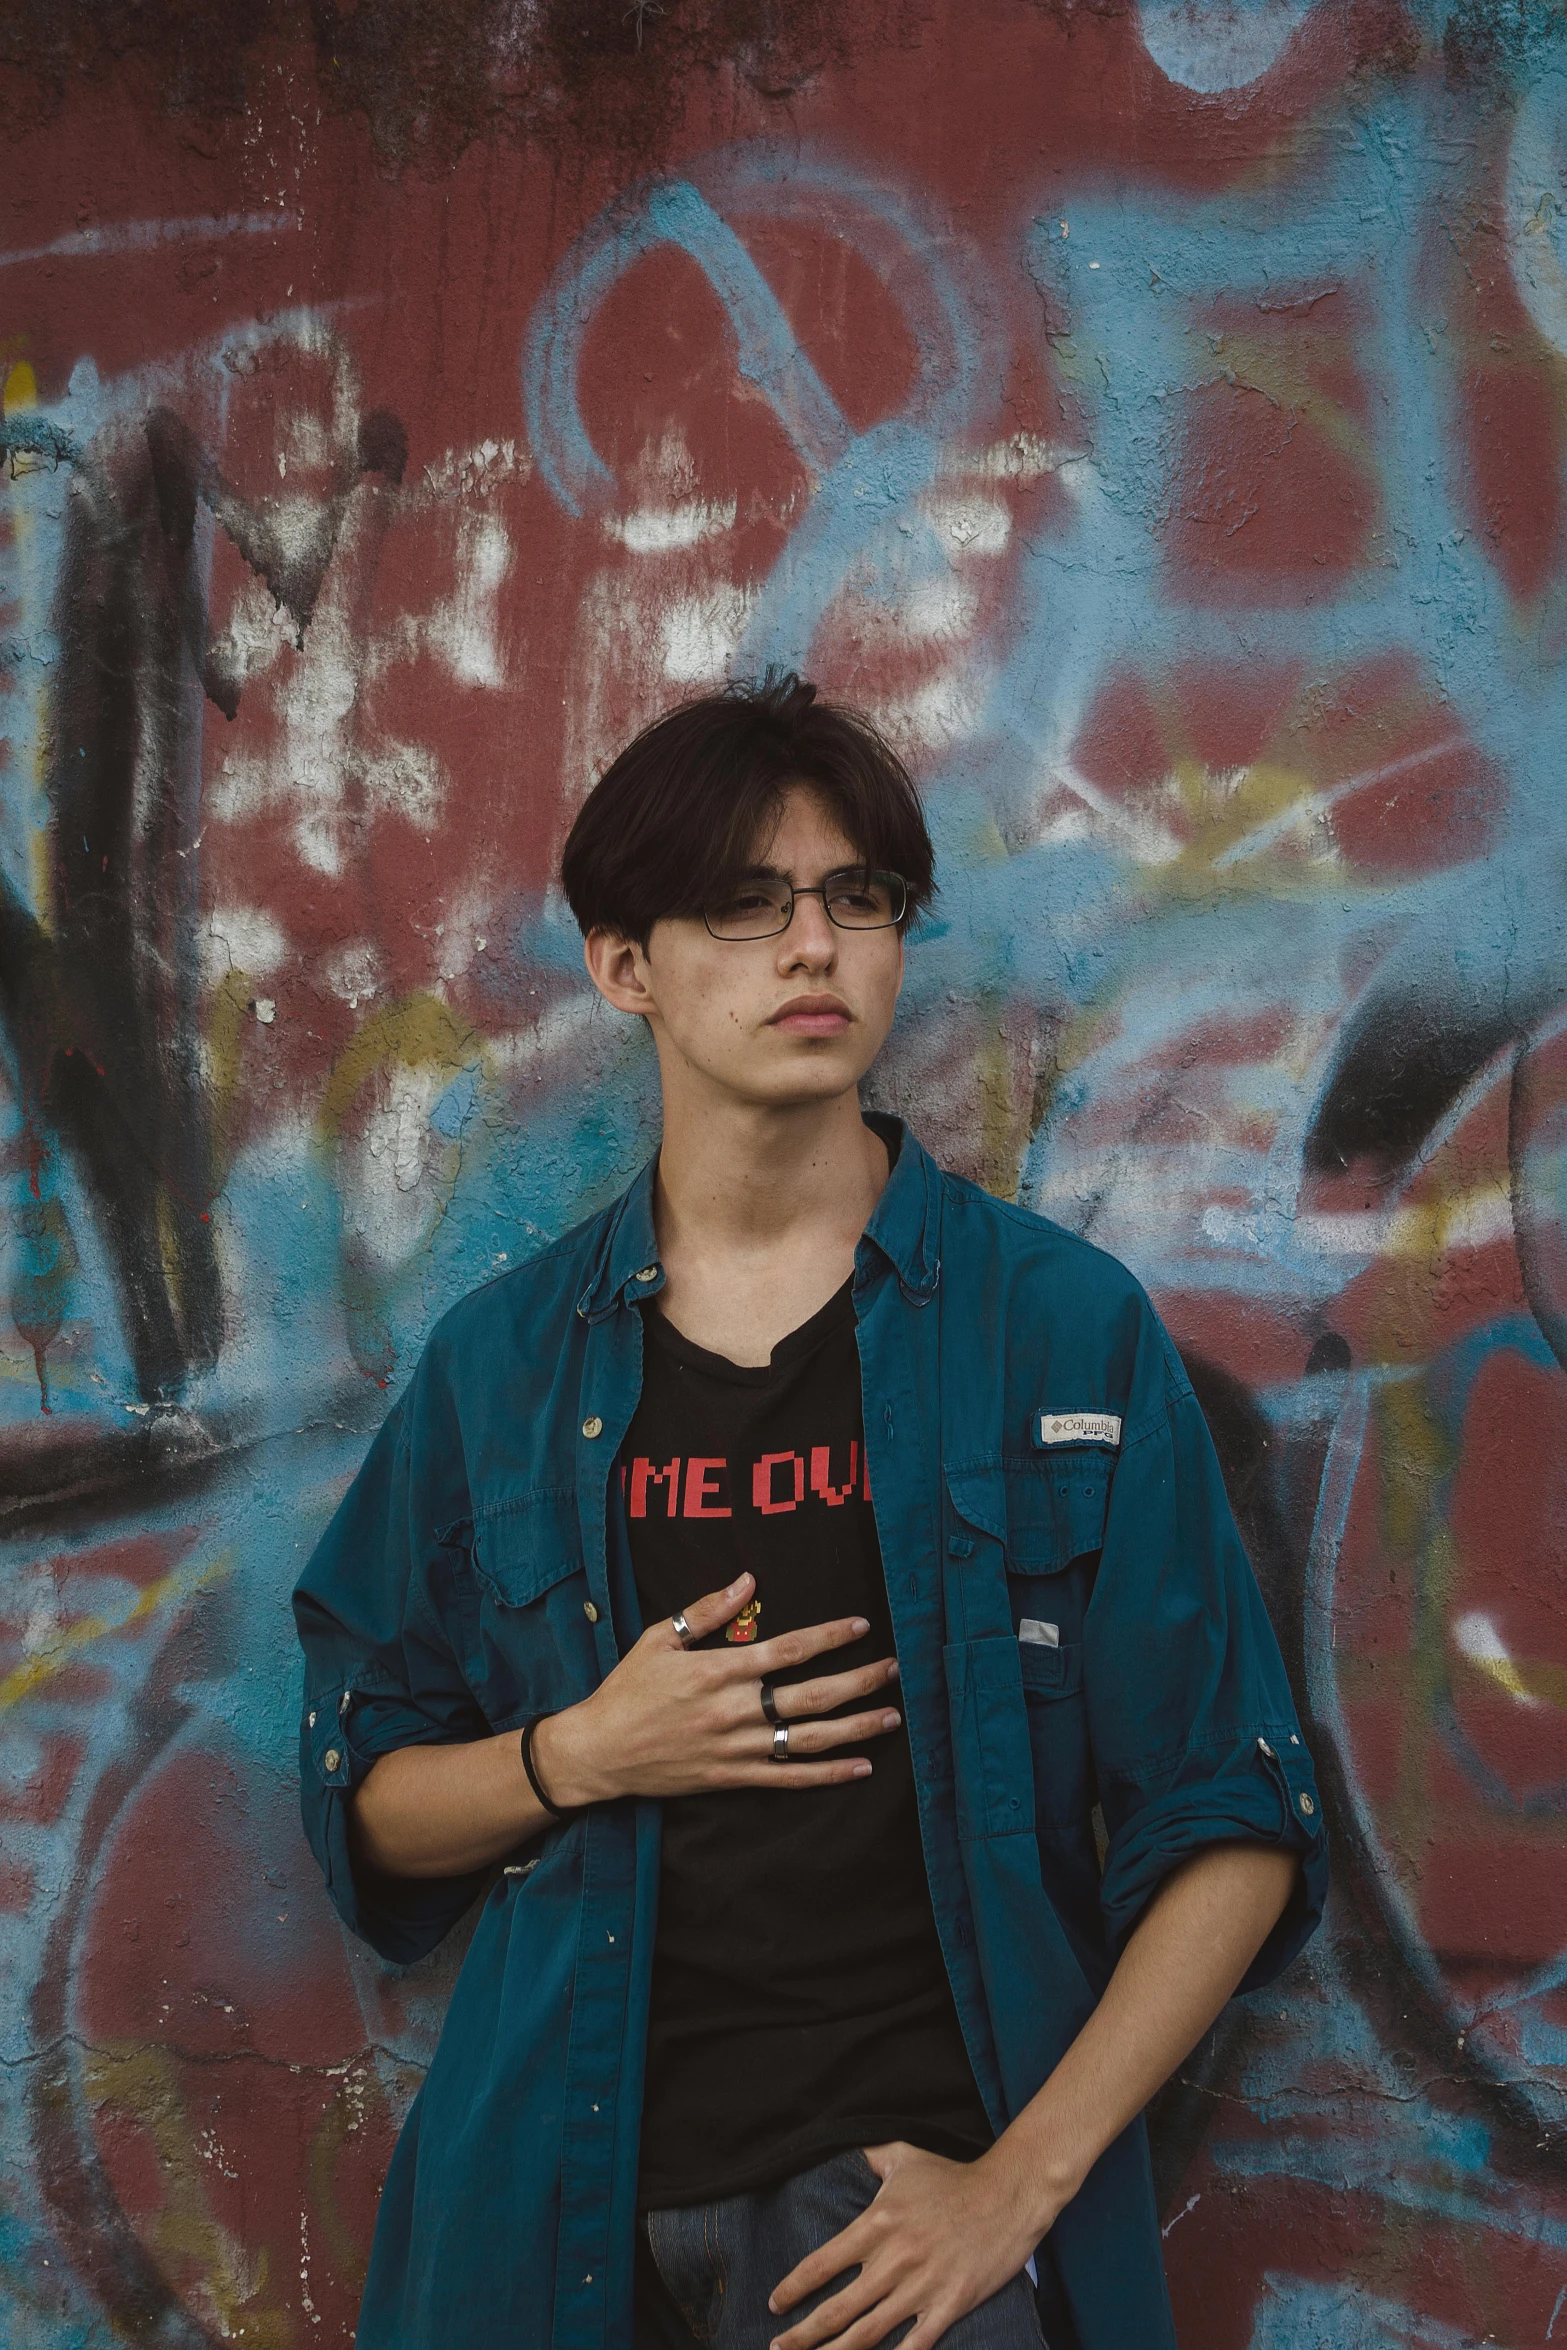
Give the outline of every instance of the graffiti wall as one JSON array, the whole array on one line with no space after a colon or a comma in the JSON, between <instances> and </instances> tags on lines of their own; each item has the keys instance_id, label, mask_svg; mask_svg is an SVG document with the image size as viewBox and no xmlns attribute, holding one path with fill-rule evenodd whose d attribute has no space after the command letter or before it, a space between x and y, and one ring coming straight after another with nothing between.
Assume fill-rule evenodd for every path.
<instances>
[{"instance_id":1,"label":"graffiti wall","mask_svg":"<svg viewBox=\"0 0 1567 2350\"><path fill-rule=\"evenodd\" d=\"M1280 1986L1235 2008L1158 2105L1166 2257L1188 2350L1458 2350L1567 2341L1567 555L1567 36L1552 0L662 0L365 0L186 10L1 9L0 442L0 2335L19 2350L348 2344L381 2174L458 1958L387 1970L338 1931L295 1826L290 1583L440 1309L613 1195L649 1147L655 1098L645 1047L590 998L550 871L570 817L607 755L669 699L783 659L875 712L917 768L944 884L873 1090L957 1166L1122 1254L1153 1289L1198 1382L1321 1758L1338 1855L1330 1926Z\"/></svg>"}]
</instances>

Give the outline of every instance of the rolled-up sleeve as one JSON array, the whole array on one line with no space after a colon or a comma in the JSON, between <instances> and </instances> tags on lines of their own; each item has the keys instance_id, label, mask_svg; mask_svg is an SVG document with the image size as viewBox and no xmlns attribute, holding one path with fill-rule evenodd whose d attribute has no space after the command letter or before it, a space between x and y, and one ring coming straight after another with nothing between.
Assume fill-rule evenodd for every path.
<instances>
[{"instance_id":1,"label":"rolled-up sleeve","mask_svg":"<svg viewBox=\"0 0 1567 2350\"><path fill-rule=\"evenodd\" d=\"M412 1391L391 1413L296 1585L292 1602L305 1661L300 1750L302 1820L332 1900L345 1924L387 1959L406 1964L427 1955L457 1921L486 1881L486 1871L445 1879L392 1877L368 1866L354 1851L349 1822L350 1798L377 1758L401 1746L471 1741L489 1728L459 1665L458 1647L465 1595L459 1583L459 1554L437 1538L459 1517L448 1494L435 1501L413 1469L410 1429L419 1411ZM432 1509L445 1513L446 1526L433 1521Z\"/></svg>"},{"instance_id":2,"label":"rolled-up sleeve","mask_svg":"<svg viewBox=\"0 0 1567 2350\"><path fill-rule=\"evenodd\" d=\"M1164 1878L1185 1859L1220 1841L1249 1841L1295 1851L1303 1863L1289 1902L1238 1989L1260 1988L1292 1960L1317 1926L1326 1892L1329 1859L1321 1801L1274 1632L1232 1515L1207 1425L1177 1357L1152 1308L1145 1303L1125 1438L1111 1485L1104 1546L1084 1628L1084 1676L1091 1740L1107 1838L1101 1898L1111 1949L1117 1956Z\"/></svg>"}]
</instances>

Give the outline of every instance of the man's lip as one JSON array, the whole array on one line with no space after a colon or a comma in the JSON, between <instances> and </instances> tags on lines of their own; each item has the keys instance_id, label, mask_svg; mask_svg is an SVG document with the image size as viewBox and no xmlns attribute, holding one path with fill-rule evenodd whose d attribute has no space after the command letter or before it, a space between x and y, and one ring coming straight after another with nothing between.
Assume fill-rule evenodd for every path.
<instances>
[{"instance_id":1,"label":"man's lip","mask_svg":"<svg viewBox=\"0 0 1567 2350\"><path fill-rule=\"evenodd\" d=\"M824 1030L830 1026L847 1025L852 1017L847 1007L838 999L827 996L802 996L786 1003L772 1016L769 1024Z\"/></svg>"}]
</instances>

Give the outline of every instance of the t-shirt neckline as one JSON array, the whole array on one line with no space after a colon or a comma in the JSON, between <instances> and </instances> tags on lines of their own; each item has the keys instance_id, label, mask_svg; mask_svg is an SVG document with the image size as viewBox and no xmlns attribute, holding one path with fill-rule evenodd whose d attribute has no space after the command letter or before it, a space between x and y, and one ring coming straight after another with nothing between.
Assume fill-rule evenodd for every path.
<instances>
[{"instance_id":1,"label":"t-shirt neckline","mask_svg":"<svg viewBox=\"0 0 1567 2350\"><path fill-rule=\"evenodd\" d=\"M655 1299L646 1299L641 1308L645 1333L654 1344L685 1367L716 1379L751 1386L764 1386L785 1371L799 1367L799 1362L854 1321L852 1273L818 1311L775 1343L768 1365L739 1365L730 1358L699 1346L658 1310Z\"/></svg>"}]
</instances>

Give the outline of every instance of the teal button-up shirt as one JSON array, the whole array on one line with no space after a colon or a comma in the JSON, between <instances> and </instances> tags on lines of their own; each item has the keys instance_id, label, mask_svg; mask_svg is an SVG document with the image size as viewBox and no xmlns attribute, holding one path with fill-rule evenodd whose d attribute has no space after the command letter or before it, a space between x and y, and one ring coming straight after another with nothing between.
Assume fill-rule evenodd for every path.
<instances>
[{"instance_id":1,"label":"teal button-up shirt","mask_svg":"<svg viewBox=\"0 0 1567 2350\"><path fill-rule=\"evenodd\" d=\"M854 1261L865 1436L935 1919L975 2077L997 2132L1032 2098L1083 2024L1154 1890L1183 1858L1222 1839L1285 1845L1304 1861L1295 1894L1243 1986L1265 1983L1297 1953L1318 1920L1328 1873L1321 1807L1274 1635L1234 1524L1209 1435L1174 1348L1133 1277L1091 1246L939 1169L908 1132L875 1120L902 1147ZM307 1661L301 1755L304 1824L342 1919L389 1960L418 1959L484 1896L433 2063L401 2135L385 2185L357 2340L361 2350L627 2350L640 2119L662 1805L630 1798L574 1816L497 1868L447 1881L386 1879L354 1864L347 1798L377 1757L401 1745L476 1739L587 1696L641 1631L615 1463L640 1397L642 1303L661 1286L649 1166L618 1203L447 1313L299 1582L293 1602ZM1053 2350L1174 2350L1142 2122L1111 2145L1039 2251L1041 2314ZM1025 1618L1056 1635L1019 1640Z\"/></svg>"}]
</instances>

